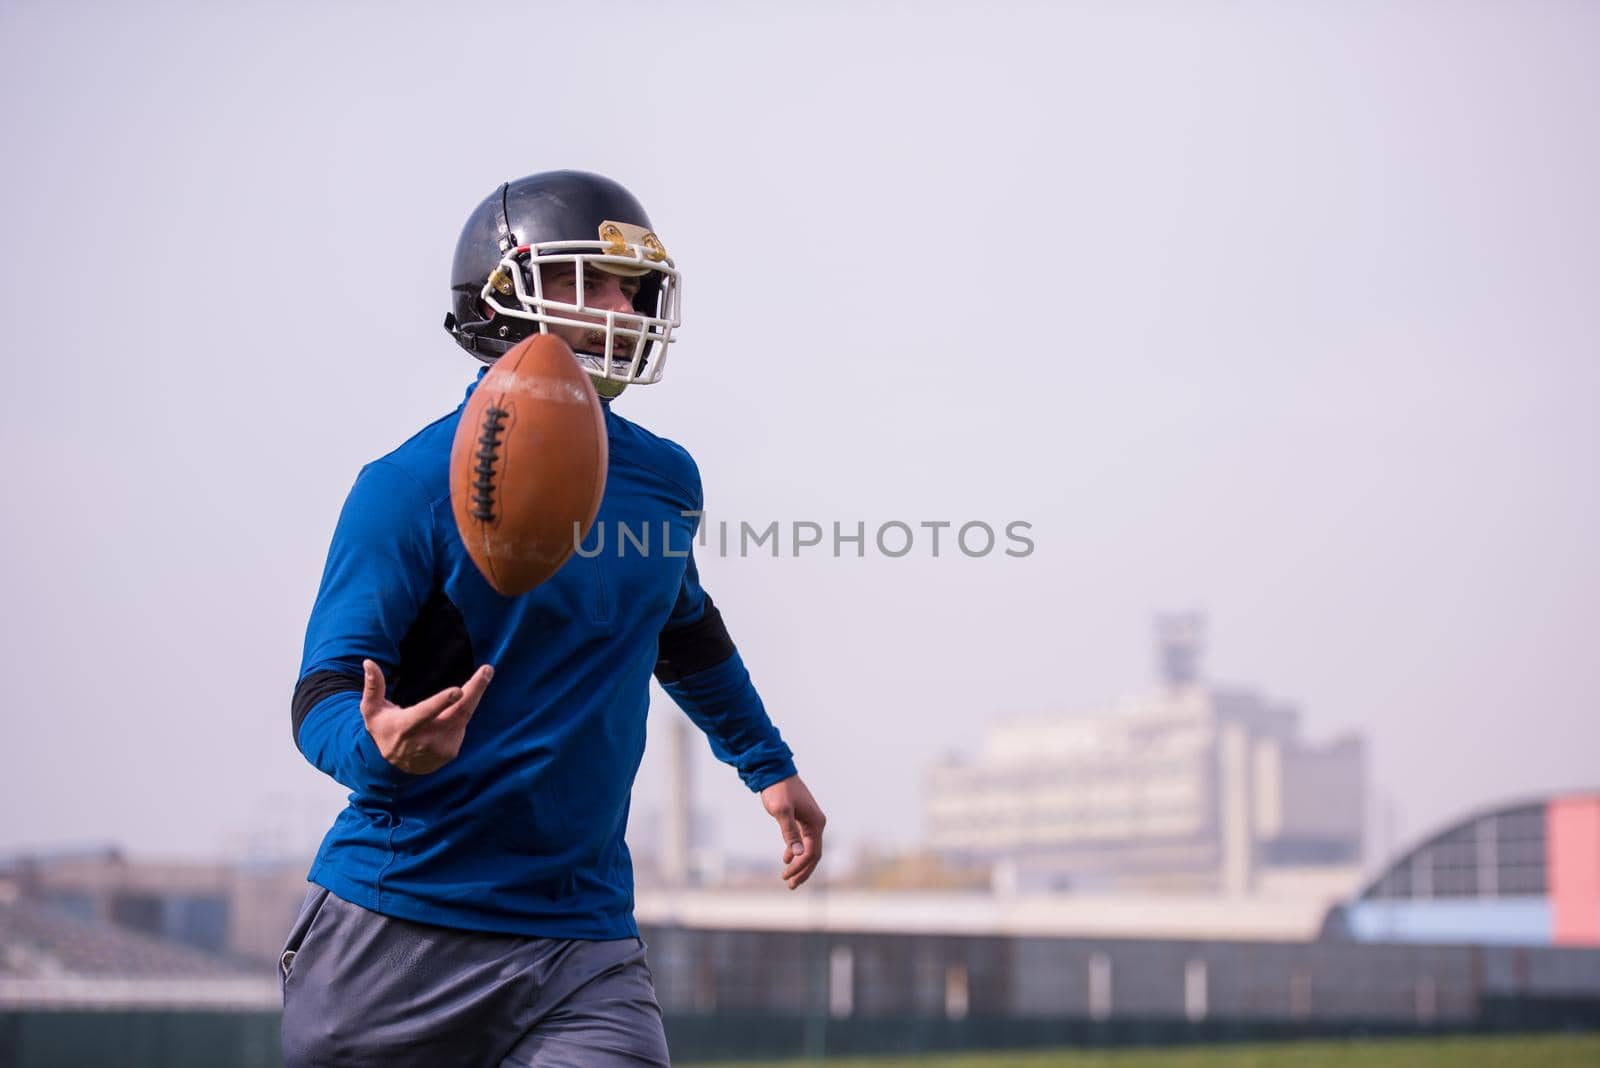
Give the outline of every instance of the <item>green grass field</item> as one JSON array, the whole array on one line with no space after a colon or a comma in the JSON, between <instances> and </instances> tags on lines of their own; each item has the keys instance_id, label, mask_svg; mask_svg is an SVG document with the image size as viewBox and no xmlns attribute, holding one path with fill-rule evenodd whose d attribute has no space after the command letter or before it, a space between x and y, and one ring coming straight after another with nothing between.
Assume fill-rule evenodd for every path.
<instances>
[{"instance_id":1,"label":"green grass field","mask_svg":"<svg viewBox=\"0 0 1600 1068\"><path fill-rule=\"evenodd\" d=\"M828 1068L1143 1068L1600 1068L1600 1034L1574 1035L1466 1037L1301 1042L1247 1045L1223 1045L1162 1050L1072 1051L830 1059L822 1063ZM788 1061L726 1065L722 1068L794 1068L814 1062Z\"/></svg>"}]
</instances>

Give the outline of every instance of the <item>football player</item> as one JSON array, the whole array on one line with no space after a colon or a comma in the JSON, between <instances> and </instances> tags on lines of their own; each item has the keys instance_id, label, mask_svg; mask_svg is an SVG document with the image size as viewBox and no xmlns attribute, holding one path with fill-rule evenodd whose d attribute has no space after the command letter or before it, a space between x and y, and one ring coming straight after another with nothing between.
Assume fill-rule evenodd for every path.
<instances>
[{"instance_id":1,"label":"football player","mask_svg":"<svg viewBox=\"0 0 1600 1068\"><path fill-rule=\"evenodd\" d=\"M463 404L360 472L341 513L310 620L291 712L296 743L305 757L352 792L312 863L310 891L282 954L284 1055L289 1065L457 1066L667 1065L661 1017L633 915L632 869L624 840L631 788L643 753L652 673L777 820L784 841L782 877L791 890L809 879L821 857L824 817L765 710L718 610L701 585L690 548L703 502L699 472L685 449L617 415L610 402L627 388L660 380L679 319L680 272L638 201L613 180L565 170L506 182L472 212L456 245L447 328L461 347L488 365L535 331L562 336L588 370L604 403L610 466L597 526L642 522L666 535L654 552L574 556L542 586L513 599L494 592L473 565L452 521L447 462Z\"/></svg>"}]
</instances>

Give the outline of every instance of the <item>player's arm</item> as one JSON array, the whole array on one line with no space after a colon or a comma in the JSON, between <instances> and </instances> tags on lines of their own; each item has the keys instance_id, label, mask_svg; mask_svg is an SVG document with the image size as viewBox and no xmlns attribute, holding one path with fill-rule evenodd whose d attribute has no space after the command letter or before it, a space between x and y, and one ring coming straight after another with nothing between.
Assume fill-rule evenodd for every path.
<instances>
[{"instance_id":1,"label":"player's arm","mask_svg":"<svg viewBox=\"0 0 1600 1068\"><path fill-rule=\"evenodd\" d=\"M705 732L716 758L735 767L747 787L760 793L765 808L778 821L785 843L783 878L791 890L807 880L820 860L825 817L796 772L791 751L771 721L716 606L701 587L691 552L675 609L659 636L655 677L684 712Z\"/></svg>"},{"instance_id":2,"label":"player's arm","mask_svg":"<svg viewBox=\"0 0 1600 1068\"><path fill-rule=\"evenodd\" d=\"M405 708L387 700L384 675L398 668L400 644L432 589L434 548L428 502L418 482L400 468L380 460L364 468L347 498L333 538L317 599L308 625L301 670L291 703L292 726L297 746L312 764L360 795L379 800L394 798L420 775L431 771L456 756L465 727L490 677L485 665L461 687L452 687Z\"/></svg>"}]
</instances>

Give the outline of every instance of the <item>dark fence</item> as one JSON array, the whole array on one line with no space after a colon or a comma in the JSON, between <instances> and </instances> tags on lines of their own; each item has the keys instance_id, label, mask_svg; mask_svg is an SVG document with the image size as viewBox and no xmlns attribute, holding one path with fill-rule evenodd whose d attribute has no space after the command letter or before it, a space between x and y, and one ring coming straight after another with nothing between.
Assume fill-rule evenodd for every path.
<instances>
[{"instance_id":1,"label":"dark fence","mask_svg":"<svg viewBox=\"0 0 1600 1068\"><path fill-rule=\"evenodd\" d=\"M119 1010L109 1011L32 1009L19 1011L0 1011L0 1068L282 1068L278 1035L279 1013L270 1012L150 1010Z\"/></svg>"},{"instance_id":2,"label":"dark fence","mask_svg":"<svg viewBox=\"0 0 1600 1068\"><path fill-rule=\"evenodd\" d=\"M1062 1046L1143 1046L1312 1037L1460 1032L1600 1029L1600 950L1311 943L1200 942L822 932L769 932L658 928L644 931L675 1059L680 1062ZM276 1013L175 1010L94 1011L35 1005L0 1012L0 1068L115 1065L121 1068L267 1068L279 1065Z\"/></svg>"},{"instance_id":3,"label":"dark fence","mask_svg":"<svg viewBox=\"0 0 1600 1068\"><path fill-rule=\"evenodd\" d=\"M1331 1037L1375 1037L1438 1033L1511 1033L1600 1029L1600 1000L1548 999L1536 1002L1497 1001L1490 1016L1471 1025L1429 1028L1359 1020L1290 1024L1243 1019L1216 1019L1199 1024L1160 1018L1125 1018L1100 1021L1077 1019L880 1017L842 1020L780 1016L667 1014L667 1028L675 1062L686 1064L724 1060L1068 1047L1139 1047ZM150 1011L0 1011L0 1067L16 1068L280 1068L277 1013Z\"/></svg>"}]
</instances>

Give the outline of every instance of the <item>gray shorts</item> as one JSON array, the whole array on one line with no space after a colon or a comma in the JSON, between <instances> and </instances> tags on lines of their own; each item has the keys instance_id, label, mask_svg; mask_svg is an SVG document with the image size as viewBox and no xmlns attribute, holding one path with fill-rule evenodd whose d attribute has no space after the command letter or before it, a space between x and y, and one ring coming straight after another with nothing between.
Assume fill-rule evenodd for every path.
<instances>
[{"instance_id":1,"label":"gray shorts","mask_svg":"<svg viewBox=\"0 0 1600 1068\"><path fill-rule=\"evenodd\" d=\"M316 886L303 905L287 941L280 969L284 1001L282 1044L286 1068L335 1068L382 1065L386 1068L652 1068L670 1064L663 1027L642 940L582 941L489 934L420 924L372 913Z\"/></svg>"}]
</instances>

